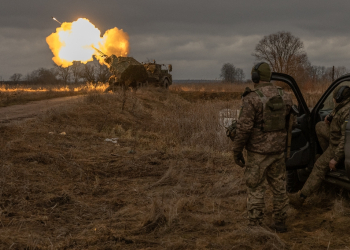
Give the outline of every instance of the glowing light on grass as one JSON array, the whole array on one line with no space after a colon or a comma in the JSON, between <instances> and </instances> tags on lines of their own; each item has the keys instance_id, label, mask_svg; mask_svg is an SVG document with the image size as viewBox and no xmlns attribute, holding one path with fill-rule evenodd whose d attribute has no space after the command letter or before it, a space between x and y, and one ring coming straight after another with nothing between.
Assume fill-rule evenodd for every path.
<instances>
[{"instance_id":1,"label":"glowing light on grass","mask_svg":"<svg viewBox=\"0 0 350 250\"><path fill-rule=\"evenodd\" d=\"M109 55L114 54L117 56L126 56L129 51L129 38L126 32L115 27L115 28L106 31L102 38L101 33L99 29L94 26L87 18L79 18L78 20L71 23L67 22L62 23L61 27L57 28L56 32L47 37L46 40L54 56L52 59L59 66L67 67L73 64L73 61L81 61L83 64L93 60L93 55L102 62L103 62L98 53L92 48L94 47Z\"/></svg>"},{"instance_id":2,"label":"glowing light on grass","mask_svg":"<svg viewBox=\"0 0 350 250\"><path fill-rule=\"evenodd\" d=\"M100 83L96 84L88 83L87 84L83 84L79 86L73 87L66 86L50 88L40 87L42 88L35 88L17 87L13 87L9 85L0 85L0 92L5 93L12 93L14 94L22 92L30 92L35 93L46 92L50 91L51 92L80 92L84 93L93 92L104 92L110 84L106 83Z\"/></svg>"}]
</instances>

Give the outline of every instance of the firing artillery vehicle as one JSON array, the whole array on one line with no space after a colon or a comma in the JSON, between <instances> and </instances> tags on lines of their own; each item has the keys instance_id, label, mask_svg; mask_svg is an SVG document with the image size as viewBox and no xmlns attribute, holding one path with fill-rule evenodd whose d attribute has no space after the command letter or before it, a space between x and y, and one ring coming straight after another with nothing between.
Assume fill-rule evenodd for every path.
<instances>
[{"instance_id":1,"label":"firing artillery vehicle","mask_svg":"<svg viewBox=\"0 0 350 250\"><path fill-rule=\"evenodd\" d=\"M96 49L104 59L104 60L109 66L110 71L112 75L109 79L109 86L106 90L106 92L110 91L114 91L116 87L130 88L137 88L141 86L151 86L168 88L172 83L172 75L168 72L172 72L172 65L165 66L164 64L158 64L154 61L150 63L141 63L132 57L118 57L114 55L108 56L102 52Z\"/></svg>"}]
</instances>

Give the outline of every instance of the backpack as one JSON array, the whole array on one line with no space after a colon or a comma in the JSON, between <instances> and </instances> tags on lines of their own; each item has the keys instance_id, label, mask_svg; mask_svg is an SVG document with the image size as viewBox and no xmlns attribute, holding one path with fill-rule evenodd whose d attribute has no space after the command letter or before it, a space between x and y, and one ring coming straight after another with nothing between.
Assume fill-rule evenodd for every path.
<instances>
[{"instance_id":1,"label":"backpack","mask_svg":"<svg viewBox=\"0 0 350 250\"><path fill-rule=\"evenodd\" d=\"M254 92L258 95L260 99L263 104L263 120L261 126L262 131L266 132L270 132L275 131L284 130L286 125L285 116L286 107L285 103L283 99L284 92L281 88L277 88L278 92L278 94L269 98L264 95L263 92L258 89L254 90Z\"/></svg>"}]
</instances>

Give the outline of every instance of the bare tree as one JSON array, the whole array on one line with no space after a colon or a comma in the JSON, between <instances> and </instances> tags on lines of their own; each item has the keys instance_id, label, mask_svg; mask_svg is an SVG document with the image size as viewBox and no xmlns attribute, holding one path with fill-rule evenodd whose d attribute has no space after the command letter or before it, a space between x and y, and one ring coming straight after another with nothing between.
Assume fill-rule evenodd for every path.
<instances>
[{"instance_id":1,"label":"bare tree","mask_svg":"<svg viewBox=\"0 0 350 250\"><path fill-rule=\"evenodd\" d=\"M97 82L99 82L106 83L112 74L111 73L109 69L106 65L102 64L104 65L99 64L99 66L97 68Z\"/></svg>"},{"instance_id":2,"label":"bare tree","mask_svg":"<svg viewBox=\"0 0 350 250\"><path fill-rule=\"evenodd\" d=\"M308 66L310 66L307 55L302 48L304 48L303 43L298 37L293 36L290 32L286 32L282 31L277 33L271 34L265 37L259 41L255 48L255 53L252 54L256 59L261 61L265 61L269 63L273 71L277 72L284 73L297 77L301 72L305 71Z\"/></svg>"},{"instance_id":3,"label":"bare tree","mask_svg":"<svg viewBox=\"0 0 350 250\"><path fill-rule=\"evenodd\" d=\"M66 85L67 83L68 82L70 78L70 74L71 70L70 66L66 67L64 67L56 65L55 67L56 67L58 77L62 80L63 80L63 81Z\"/></svg>"},{"instance_id":4,"label":"bare tree","mask_svg":"<svg viewBox=\"0 0 350 250\"><path fill-rule=\"evenodd\" d=\"M222 65L220 77L226 82L232 82L230 83L237 82L241 82L244 80L245 76L245 75L242 69L238 68L237 68L231 63L226 63Z\"/></svg>"},{"instance_id":5,"label":"bare tree","mask_svg":"<svg viewBox=\"0 0 350 250\"><path fill-rule=\"evenodd\" d=\"M245 78L245 75L242 69L240 68L236 68L235 75L235 80L238 82L243 82Z\"/></svg>"},{"instance_id":6,"label":"bare tree","mask_svg":"<svg viewBox=\"0 0 350 250\"><path fill-rule=\"evenodd\" d=\"M52 68L53 69L38 68L40 69L35 70L30 73L26 75L25 79L30 82L38 84L56 84L57 82L57 78L56 80L57 74L56 70Z\"/></svg>"},{"instance_id":7,"label":"bare tree","mask_svg":"<svg viewBox=\"0 0 350 250\"><path fill-rule=\"evenodd\" d=\"M310 66L309 71L309 77L311 81L316 83L319 82L323 82L326 72L326 68L323 66Z\"/></svg>"},{"instance_id":8,"label":"bare tree","mask_svg":"<svg viewBox=\"0 0 350 250\"><path fill-rule=\"evenodd\" d=\"M336 79L345 74L349 73L349 71L346 67L342 66L338 66L340 67L334 67L334 79Z\"/></svg>"},{"instance_id":9,"label":"bare tree","mask_svg":"<svg viewBox=\"0 0 350 250\"><path fill-rule=\"evenodd\" d=\"M18 80L19 82L22 76L22 74L18 73L14 73L10 78L10 80L16 83L18 83Z\"/></svg>"},{"instance_id":10,"label":"bare tree","mask_svg":"<svg viewBox=\"0 0 350 250\"><path fill-rule=\"evenodd\" d=\"M88 82L95 83L96 81L95 70L96 72L95 65L91 63L92 64L86 63L88 64L85 64L82 71L81 72L81 77L85 79Z\"/></svg>"},{"instance_id":11,"label":"bare tree","mask_svg":"<svg viewBox=\"0 0 350 250\"><path fill-rule=\"evenodd\" d=\"M326 68L325 66L310 66L308 69L308 78L309 82L316 83L327 84L331 83L334 79L336 79L345 74L350 73L350 70L343 66L334 67L330 67Z\"/></svg>"},{"instance_id":12,"label":"bare tree","mask_svg":"<svg viewBox=\"0 0 350 250\"><path fill-rule=\"evenodd\" d=\"M222 65L221 72L220 77L226 82L234 82L235 78L235 70L236 70L233 64L231 63L226 63Z\"/></svg>"},{"instance_id":13,"label":"bare tree","mask_svg":"<svg viewBox=\"0 0 350 250\"><path fill-rule=\"evenodd\" d=\"M73 76L74 83L78 83L80 78L81 78L82 64L80 61L73 61L73 65L70 66L71 70L72 78Z\"/></svg>"},{"instance_id":14,"label":"bare tree","mask_svg":"<svg viewBox=\"0 0 350 250\"><path fill-rule=\"evenodd\" d=\"M334 72L333 71L333 67L328 67L325 72L324 74L324 78L325 78L327 82L331 82L336 79L345 74L349 73L349 71L346 67L342 66L337 66L339 67L334 67ZM333 72L334 74L334 76L333 76ZM333 77L335 78L333 80Z\"/></svg>"}]
</instances>

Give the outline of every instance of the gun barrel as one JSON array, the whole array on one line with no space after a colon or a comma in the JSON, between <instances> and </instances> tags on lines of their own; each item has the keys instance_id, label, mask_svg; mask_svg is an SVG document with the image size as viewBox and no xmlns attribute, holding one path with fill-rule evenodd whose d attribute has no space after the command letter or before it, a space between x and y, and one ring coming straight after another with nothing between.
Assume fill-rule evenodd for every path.
<instances>
[{"instance_id":1,"label":"gun barrel","mask_svg":"<svg viewBox=\"0 0 350 250\"><path fill-rule=\"evenodd\" d=\"M92 46L100 55L102 57L106 57L104 58L108 57L108 56L98 49L93 46Z\"/></svg>"}]
</instances>

